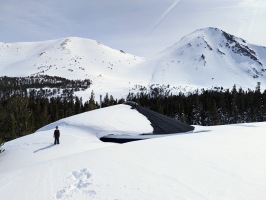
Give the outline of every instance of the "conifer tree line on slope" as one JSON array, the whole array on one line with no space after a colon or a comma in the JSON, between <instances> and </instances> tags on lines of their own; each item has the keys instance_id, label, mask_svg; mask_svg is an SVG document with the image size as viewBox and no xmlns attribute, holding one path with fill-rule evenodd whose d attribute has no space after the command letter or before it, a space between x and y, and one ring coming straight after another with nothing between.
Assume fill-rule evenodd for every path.
<instances>
[{"instance_id":1,"label":"conifer tree line on slope","mask_svg":"<svg viewBox=\"0 0 266 200\"><path fill-rule=\"evenodd\" d=\"M177 95L173 95L169 92L163 91L159 88L152 88L148 93L141 92L136 94L130 93L128 95L127 100L135 101L141 105L147 107L152 110L192 125L201 125L205 126L242 123L255 122L261 122L266 120L266 90L261 93L260 86L260 82L258 82L255 90L250 90L245 91L241 88L237 89L235 84L231 90L220 88L210 90L206 90L196 91L185 94L181 92Z\"/></svg>"},{"instance_id":2,"label":"conifer tree line on slope","mask_svg":"<svg viewBox=\"0 0 266 200\"><path fill-rule=\"evenodd\" d=\"M100 108L100 105L95 100L95 96L93 92L92 92L89 98L89 100L83 103L82 99L75 96L69 97L68 98L62 97L51 97L51 98L36 96L24 96L21 94L17 94L5 100L0 100L0 139L3 141L8 141L31 133L44 126L57 120L88 111ZM112 97L107 94L104 98L102 103L102 107L118 104L124 102L119 102Z\"/></svg>"},{"instance_id":3,"label":"conifer tree line on slope","mask_svg":"<svg viewBox=\"0 0 266 200\"><path fill-rule=\"evenodd\" d=\"M256 122L265 121L266 117L266 90L263 92L260 91L260 82L254 90L245 91L240 88L236 90L236 86L233 86L232 90L206 90L196 91L186 94L180 92L178 95L173 95L169 92L161 91L161 88L154 88L148 92L133 93L129 93L127 100L131 100L137 102L142 106L150 108L152 110L192 125L205 125L203 126L251 122ZM82 102L82 98L79 98L73 95L73 88L69 87L65 93L61 91L61 95L55 97L51 97L51 91L54 90L60 92L57 88L43 89L36 89L28 90L35 87L30 84L26 87L22 87L21 83L19 83L21 87L17 87L13 90L13 84L9 87L1 85L0 90L0 94L6 93L0 96L0 144L7 141L29 134L50 123L69 116L100 108L99 103L95 101L95 96L92 91L88 101ZM102 107L119 104L126 101L123 99L115 99L107 93L103 99ZM90 83L87 79L87 83L77 83L80 85L84 85L88 88ZM67 88L62 85L58 88Z\"/></svg>"},{"instance_id":4,"label":"conifer tree line on slope","mask_svg":"<svg viewBox=\"0 0 266 200\"><path fill-rule=\"evenodd\" d=\"M94 94L92 94L89 102L82 103L82 99L73 96L73 92L87 89L91 84L90 80L70 80L59 77L42 76L28 77L5 77L0 77L0 145L2 143L33 132L39 128L47 124L65 117L85 111L97 108L97 104L94 101Z\"/></svg>"},{"instance_id":5,"label":"conifer tree line on slope","mask_svg":"<svg viewBox=\"0 0 266 200\"><path fill-rule=\"evenodd\" d=\"M91 81L89 79L81 80L70 80L60 77L55 76L53 77L46 75L38 75L40 76L18 77L8 77L6 76L0 77L0 99L5 99L10 97L15 94L20 94L23 90L25 96L29 95L28 93L43 97L48 97L59 94L66 97L71 96L74 92L87 89L91 85Z\"/></svg>"},{"instance_id":6,"label":"conifer tree line on slope","mask_svg":"<svg viewBox=\"0 0 266 200\"><path fill-rule=\"evenodd\" d=\"M3 144L4 141L8 141L31 133L44 126L60 119L84 112L99 108L101 107L95 100L94 92L92 91L87 101L83 102L82 98L75 96L73 92L87 89L91 84L90 80L69 80L58 77L40 76L42 77L27 77L23 78L9 77L0 77L0 144ZM102 104L103 107L116 104L121 103L114 99L112 95L105 94Z\"/></svg>"}]
</instances>

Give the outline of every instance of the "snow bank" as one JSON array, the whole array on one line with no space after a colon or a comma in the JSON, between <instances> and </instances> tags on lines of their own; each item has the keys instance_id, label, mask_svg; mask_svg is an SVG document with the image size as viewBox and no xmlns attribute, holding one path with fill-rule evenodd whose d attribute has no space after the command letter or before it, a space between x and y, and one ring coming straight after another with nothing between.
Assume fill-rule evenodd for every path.
<instances>
[{"instance_id":1,"label":"snow bank","mask_svg":"<svg viewBox=\"0 0 266 200\"><path fill-rule=\"evenodd\" d=\"M266 175L265 171L266 165L266 148L265 144L266 136L265 131L266 123L258 123L207 127L196 126L194 133L190 134L177 135L122 144L103 143L97 139L98 134L106 133L110 131L137 133L149 127L145 120L127 105L120 105L94 111L64 119L44 127L34 134L4 144L6 151L0 155L0 187L1 199L15 200L80 199L78 200L93 199L101 200L106 199L145 199L159 200L166 199L193 199L197 200L204 199L257 199L266 199ZM61 145L52 146L52 131L57 124L62 132ZM121 118L121 111L127 117ZM121 120L115 120L116 116Z\"/></svg>"},{"instance_id":2,"label":"snow bank","mask_svg":"<svg viewBox=\"0 0 266 200\"><path fill-rule=\"evenodd\" d=\"M54 129L55 126L66 127L73 126L77 128L80 128L89 132L93 132L97 137L101 137L105 135L109 135L111 133L117 134L117 135L125 133L129 134L133 134L152 133L153 129L150 124L150 122L144 115L140 114L137 110L133 109L128 105L118 105L114 106L107 107L103 109L99 109L89 112L84 113L63 119L56 122L48 125L37 131L40 131Z\"/></svg>"}]
</instances>

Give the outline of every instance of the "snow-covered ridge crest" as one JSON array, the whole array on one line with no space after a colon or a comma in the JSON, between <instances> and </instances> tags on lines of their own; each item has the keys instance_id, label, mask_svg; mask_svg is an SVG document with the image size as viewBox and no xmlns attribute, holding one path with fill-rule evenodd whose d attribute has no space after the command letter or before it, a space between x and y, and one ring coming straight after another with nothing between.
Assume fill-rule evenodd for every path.
<instances>
[{"instance_id":1,"label":"snow-covered ridge crest","mask_svg":"<svg viewBox=\"0 0 266 200\"><path fill-rule=\"evenodd\" d=\"M235 84L243 88L254 88L257 82L265 83L266 57L266 48L250 44L243 39L239 38L217 28L209 27L207 28L197 30L185 36L180 40L160 53L155 57L150 59L144 66L150 66L152 73L151 82L156 83L160 82L164 84L194 86L197 88L214 86L228 88Z\"/></svg>"},{"instance_id":2,"label":"snow-covered ridge crest","mask_svg":"<svg viewBox=\"0 0 266 200\"><path fill-rule=\"evenodd\" d=\"M134 89L138 86L148 87L154 84L169 86L173 93L179 88L185 88L191 90L200 88L211 88L216 87L231 88L235 85L244 89L255 89L257 82L261 82L261 88L264 89L266 84L266 48L261 46L253 45L242 39L217 28L209 27L197 30L185 36L176 43L155 56L144 58L132 55L121 50L115 50L97 41L88 39L72 37L40 42L20 43L0 43L0 74L8 76L21 76L40 75L58 76L70 79L90 79L92 82L91 88L84 92L76 95L88 98L89 95L93 89L96 96L103 95L107 93L111 94L116 98L125 98L128 93L138 91Z\"/></svg>"},{"instance_id":3,"label":"snow-covered ridge crest","mask_svg":"<svg viewBox=\"0 0 266 200\"><path fill-rule=\"evenodd\" d=\"M98 41L82 38L70 37L61 39L39 42L8 43L0 43L0 61L1 65L0 70L3 75L12 76L25 76L42 74L60 76L71 79L84 79L93 76L98 76L102 74L112 74L116 75L119 70L123 71L123 68L129 67L133 64L140 62L142 59L136 56L126 53L122 50L116 50L104 45Z\"/></svg>"}]
</instances>

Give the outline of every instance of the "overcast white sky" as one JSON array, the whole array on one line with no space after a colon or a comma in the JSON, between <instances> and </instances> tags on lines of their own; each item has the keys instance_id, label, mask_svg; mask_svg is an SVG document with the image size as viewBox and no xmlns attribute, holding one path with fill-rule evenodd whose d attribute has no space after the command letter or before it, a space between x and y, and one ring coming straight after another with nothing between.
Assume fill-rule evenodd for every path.
<instances>
[{"instance_id":1,"label":"overcast white sky","mask_svg":"<svg viewBox=\"0 0 266 200\"><path fill-rule=\"evenodd\" d=\"M184 36L199 28L212 27L216 27L237 36L241 37L251 43L266 46L266 0L0 0L0 42L7 42L41 41L68 37L82 37L97 40L108 46L119 50L122 49L127 52L140 56L149 56L163 50L167 47L172 45Z\"/></svg>"}]
</instances>

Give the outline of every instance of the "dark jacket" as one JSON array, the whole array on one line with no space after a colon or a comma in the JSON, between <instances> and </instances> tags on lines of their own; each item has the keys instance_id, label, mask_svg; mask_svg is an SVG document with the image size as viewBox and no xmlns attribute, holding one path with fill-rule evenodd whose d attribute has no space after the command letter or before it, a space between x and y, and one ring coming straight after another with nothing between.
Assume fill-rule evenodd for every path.
<instances>
[{"instance_id":1,"label":"dark jacket","mask_svg":"<svg viewBox=\"0 0 266 200\"><path fill-rule=\"evenodd\" d=\"M54 133L54 137L60 137L60 131L59 130L55 130Z\"/></svg>"}]
</instances>

